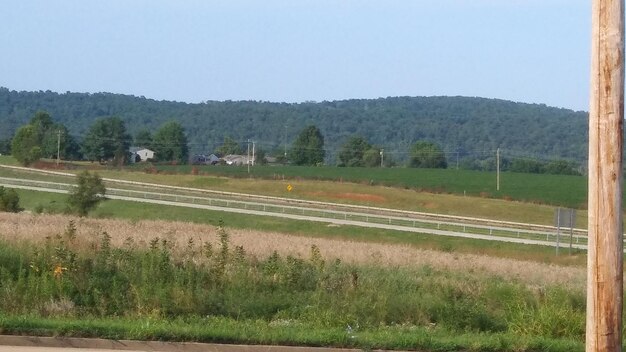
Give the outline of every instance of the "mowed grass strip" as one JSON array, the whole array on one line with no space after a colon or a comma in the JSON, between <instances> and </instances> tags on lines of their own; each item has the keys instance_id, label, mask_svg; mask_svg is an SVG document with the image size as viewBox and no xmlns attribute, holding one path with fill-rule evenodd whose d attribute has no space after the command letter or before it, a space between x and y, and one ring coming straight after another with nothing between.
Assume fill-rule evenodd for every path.
<instances>
[{"instance_id":1,"label":"mowed grass strip","mask_svg":"<svg viewBox=\"0 0 626 352\"><path fill-rule=\"evenodd\" d=\"M366 350L379 349L396 350L461 351L512 351L519 352L530 351L567 352L584 351L584 345L581 341L531 336L517 336L513 334L501 333L490 334L469 332L465 333L451 332L444 329L397 325L389 327L381 327L375 330L361 330L351 334L346 329L314 327L294 324L290 326L289 322L278 323L258 320L236 319L209 316L179 319L165 319L152 317L138 318L102 318L98 319L56 318L44 318L29 316L8 316L0 313L0 323L4 334L31 335L35 332L38 336L95 337L118 340L124 339L187 342L224 343L355 348Z\"/></svg>"}]
</instances>

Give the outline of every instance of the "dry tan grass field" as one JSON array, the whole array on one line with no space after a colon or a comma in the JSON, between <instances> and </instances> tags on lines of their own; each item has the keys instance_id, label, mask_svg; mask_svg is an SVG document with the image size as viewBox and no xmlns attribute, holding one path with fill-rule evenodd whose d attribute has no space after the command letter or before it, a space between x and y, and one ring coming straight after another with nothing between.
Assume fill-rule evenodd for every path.
<instances>
[{"instance_id":1,"label":"dry tan grass field","mask_svg":"<svg viewBox=\"0 0 626 352\"><path fill-rule=\"evenodd\" d=\"M323 256L330 261L338 258L347 263L408 267L419 267L427 265L437 270L470 272L476 275L495 276L524 283L532 287L540 288L549 285L558 285L577 290L584 290L586 270L581 267L568 267L541 263L468 254L462 254L419 249L409 246L358 242L332 239L301 237L287 234L249 230L227 229L233 245L243 246L247 253L259 257L266 257L275 250L282 255L290 255L308 258L312 244L318 246ZM75 222L77 229L77 241L79 249L90 250L94 244L99 242L104 231L111 235L112 246L123 246L130 238L136 246L146 246L156 237L167 240L173 247L174 254L186 251L190 237L197 247L206 242L218 243L217 228L212 226L183 222L145 221L134 222L125 220L80 218L63 215L36 215L24 213L17 214L0 212L0 238L7 241L22 241L38 243L45 241L46 237L63 233L71 219Z\"/></svg>"}]
</instances>

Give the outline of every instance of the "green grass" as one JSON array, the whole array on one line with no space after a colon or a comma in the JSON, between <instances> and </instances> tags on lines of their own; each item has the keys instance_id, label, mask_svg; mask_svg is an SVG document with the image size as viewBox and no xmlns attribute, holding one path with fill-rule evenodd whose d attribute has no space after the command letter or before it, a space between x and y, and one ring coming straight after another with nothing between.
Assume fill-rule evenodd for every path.
<instances>
[{"instance_id":1,"label":"green grass","mask_svg":"<svg viewBox=\"0 0 626 352\"><path fill-rule=\"evenodd\" d=\"M0 155L0 164L7 165L16 166L20 166L19 162L16 159L9 155Z\"/></svg>"},{"instance_id":2,"label":"green grass","mask_svg":"<svg viewBox=\"0 0 626 352\"><path fill-rule=\"evenodd\" d=\"M53 175L36 172L20 170L16 170L4 168L0 168L0 177L14 178L34 180L39 181L53 182L64 183L75 183L75 177L69 176Z\"/></svg>"},{"instance_id":3,"label":"green grass","mask_svg":"<svg viewBox=\"0 0 626 352\"><path fill-rule=\"evenodd\" d=\"M14 189L17 191L20 198L20 206L27 210L27 211L36 212L44 211L50 213L63 213L67 207L66 200L67 202L68 195L56 193L41 192L18 189Z\"/></svg>"},{"instance_id":4,"label":"green grass","mask_svg":"<svg viewBox=\"0 0 626 352\"><path fill-rule=\"evenodd\" d=\"M379 328L375 330L361 330L349 335L345 329L337 328L317 328L299 325L281 327L266 321L212 317L199 317L183 319L135 318L112 318L90 319L62 318L44 318L24 316L8 316L0 314L0 333L21 335L36 332L38 336L93 337L113 339L147 340L216 343L235 343L272 345L329 346L349 348L403 350L456 351L543 351L548 352L573 351L584 351L584 344L579 341L529 336L522 337L504 333L487 334L483 333L453 333L440 328L429 328L399 325Z\"/></svg>"}]
</instances>

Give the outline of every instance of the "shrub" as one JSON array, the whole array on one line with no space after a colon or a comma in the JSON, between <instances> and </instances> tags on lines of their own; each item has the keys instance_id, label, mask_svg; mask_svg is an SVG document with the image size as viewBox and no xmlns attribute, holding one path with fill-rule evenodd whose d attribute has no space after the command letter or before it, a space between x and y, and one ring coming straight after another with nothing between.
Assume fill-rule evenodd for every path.
<instances>
[{"instance_id":1,"label":"shrub","mask_svg":"<svg viewBox=\"0 0 626 352\"><path fill-rule=\"evenodd\" d=\"M0 211L11 212L19 212L23 210L19 204L19 196L14 189L7 189L0 185Z\"/></svg>"},{"instance_id":2,"label":"shrub","mask_svg":"<svg viewBox=\"0 0 626 352\"><path fill-rule=\"evenodd\" d=\"M78 214L80 216L86 216L89 212L91 210L96 207L99 202L103 200L106 190L102 180L99 175L90 173L86 171L77 176L77 186L72 190L68 199L68 204L71 210Z\"/></svg>"}]
</instances>

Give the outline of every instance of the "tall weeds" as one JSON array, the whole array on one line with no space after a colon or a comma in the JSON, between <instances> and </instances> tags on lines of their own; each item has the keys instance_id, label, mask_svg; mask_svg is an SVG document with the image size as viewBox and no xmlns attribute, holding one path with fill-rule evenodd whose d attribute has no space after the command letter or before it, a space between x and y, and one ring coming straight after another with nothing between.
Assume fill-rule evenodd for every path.
<instances>
[{"instance_id":1,"label":"tall weeds","mask_svg":"<svg viewBox=\"0 0 626 352\"><path fill-rule=\"evenodd\" d=\"M243 246L232 246L227 231L220 225L217 245L188 238L183 255L173 255L171 242L163 238L153 238L146 248L137 247L131 237L120 247L111 246L111 235L103 231L87 252L77 238L76 223L70 222L63 233L48 237L42 245L28 247L7 243L0 244L0 312L13 315L88 317L146 317L175 318L215 316L239 319L263 320L278 324L309 324L314 326L356 330L385 326L424 326L462 332L511 332L519 335L574 338L582 340L584 329L584 298L581 293L552 288L534 290L525 285L501 280L487 280L484 276L435 269L429 266L414 268L346 264L337 259L327 263L317 245L312 246L308 257L282 255L275 251L265 258L258 258L247 253Z\"/></svg>"}]
</instances>

